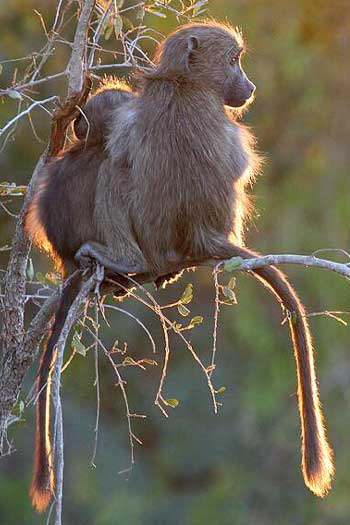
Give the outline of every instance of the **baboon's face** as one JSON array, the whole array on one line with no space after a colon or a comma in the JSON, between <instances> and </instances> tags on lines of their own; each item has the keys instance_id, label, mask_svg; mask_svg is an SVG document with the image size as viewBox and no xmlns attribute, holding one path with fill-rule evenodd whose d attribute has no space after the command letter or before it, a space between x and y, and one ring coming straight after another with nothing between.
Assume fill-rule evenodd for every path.
<instances>
[{"instance_id":1,"label":"baboon's face","mask_svg":"<svg viewBox=\"0 0 350 525\"><path fill-rule=\"evenodd\" d=\"M193 27L192 34L188 39L188 44L187 49L188 53L189 75L195 79L199 78L203 85L215 90L222 98L225 105L237 108L242 106L253 97L255 86L248 78L246 74L242 68L241 61L244 50L244 45L242 36L239 30L226 26L210 25L211 24L198 27Z\"/></svg>"},{"instance_id":2,"label":"baboon's face","mask_svg":"<svg viewBox=\"0 0 350 525\"><path fill-rule=\"evenodd\" d=\"M241 63L241 57L243 49L234 47L228 51L225 65L226 73L223 85L223 92L224 104L233 107L240 107L247 103L252 98L256 88L254 84L251 82L242 68Z\"/></svg>"},{"instance_id":3,"label":"baboon's face","mask_svg":"<svg viewBox=\"0 0 350 525\"><path fill-rule=\"evenodd\" d=\"M244 50L243 38L239 29L212 22L208 23L190 24L179 29L169 36L159 48L155 58L157 66L157 75L164 75L164 78L171 78L171 75L179 75L187 77L190 81L215 93L221 98L223 103L232 107L241 107L251 99L255 90L255 86L248 78L241 66L241 57Z\"/></svg>"}]
</instances>

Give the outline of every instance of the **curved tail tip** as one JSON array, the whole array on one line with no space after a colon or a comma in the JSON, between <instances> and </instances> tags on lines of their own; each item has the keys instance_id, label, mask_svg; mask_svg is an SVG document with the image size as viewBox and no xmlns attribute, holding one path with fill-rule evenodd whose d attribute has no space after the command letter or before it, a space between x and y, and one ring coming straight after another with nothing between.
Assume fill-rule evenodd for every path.
<instances>
[{"instance_id":1,"label":"curved tail tip","mask_svg":"<svg viewBox=\"0 0 350 525\"><path fill-rule=\"evenodd\" d=\"M30 493L30 495L33 507L40 513L44 512L47 508L50 502L52 497L52 493L51 490L38 488L36 486L32 486Z\"/></svg>"},{"instance_id":2,"label":"curved tail tip","mask_svg":"<svg viewBox=\"0 0 350 525\"><path fill-rule=\"evenodd\" d=\"M326 474L328 475L324 476L315 478L316 477L309 479L305 480L305 482L308 488L317 496L321 498L326 497L331 488L331 484L333 476L328 473Z\"/></svg>"},{"instance_id":3,"label":"curved tail tip","mask_svg":"<svg viewBox=\"0 0 350 525\"><path fill-rule=\"evenodd\" d=\"M317 496L322 498L326 496L330 490L333 478L335 474L335 470L333 462L333 455L331 450L329 448L329 452L323 460L319 466L318 464L318 468L314 468L311 472L304 471L304 477L306 486Z\"/></svg>"}]
</instances>

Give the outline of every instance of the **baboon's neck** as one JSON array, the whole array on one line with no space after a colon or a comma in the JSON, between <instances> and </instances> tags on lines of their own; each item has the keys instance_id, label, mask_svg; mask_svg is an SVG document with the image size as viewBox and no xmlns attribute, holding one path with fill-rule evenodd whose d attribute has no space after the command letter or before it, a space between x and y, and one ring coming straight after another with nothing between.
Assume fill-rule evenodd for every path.
<instances>
[{"instance_id":1,"label":"baboon's neck","mask_svg":"<svg viewBox=\"0 0 350 525\"><path fill-rule=\"evenodd\" d=\"M219 119L226 118L223 102L221 97L217 94L215 90L195 79L191 79L183 75L173 75L170 77L153 78L147 80L140 95L147 108L153 113L154 109L161 111L183 111L187 113L191 112L202 117Z\"/></svg>"}]
</instances>

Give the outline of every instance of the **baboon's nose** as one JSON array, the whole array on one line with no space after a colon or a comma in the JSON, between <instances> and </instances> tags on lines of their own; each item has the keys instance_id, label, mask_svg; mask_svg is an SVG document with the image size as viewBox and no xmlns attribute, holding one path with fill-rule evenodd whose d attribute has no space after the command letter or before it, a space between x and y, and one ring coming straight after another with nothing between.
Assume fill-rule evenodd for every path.
<instances>
[{"instance_id":1,"label":"baboon's nose","mask_svg":"<svg viewBox=\"0 0 350 525\"><path fill-rule=\"evenodd\" d=\"M253 95L256 89L256 86L250 81L249 80L248 90L250 93L250 98Z\"/></svg>"}]
</instances>

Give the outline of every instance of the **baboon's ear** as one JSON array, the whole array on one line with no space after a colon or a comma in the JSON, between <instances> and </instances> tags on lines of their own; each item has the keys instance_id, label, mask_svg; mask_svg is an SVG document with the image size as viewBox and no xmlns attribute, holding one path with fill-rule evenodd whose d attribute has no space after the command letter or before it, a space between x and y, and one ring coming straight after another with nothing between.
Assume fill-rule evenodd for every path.
<instances>
[{"instance_id":1,"label":"baboon's ear","mask_svg":"<svg viewBox=\"0 0 350 525\"><path fill-rule=\"evenodd\" d=\"M198 38L194 36L190 36L188 39L187 44L187 52L186 63L187 69L189 69L192 61L193 61L194 54L197 49L199 45L199 43Z\"/></svg>"},{"instance_id":2,"label":"baboon's ear","mask_svg":"<svg viewBox=\"0 0 350 525\"><path fill-rule=\"evenodd\" d=\"M188 49L189 53L190 53L197 49L199 45L199 43L197 37L193 36L190 36L188 39Z\"/></svg>"}]
</instances>

